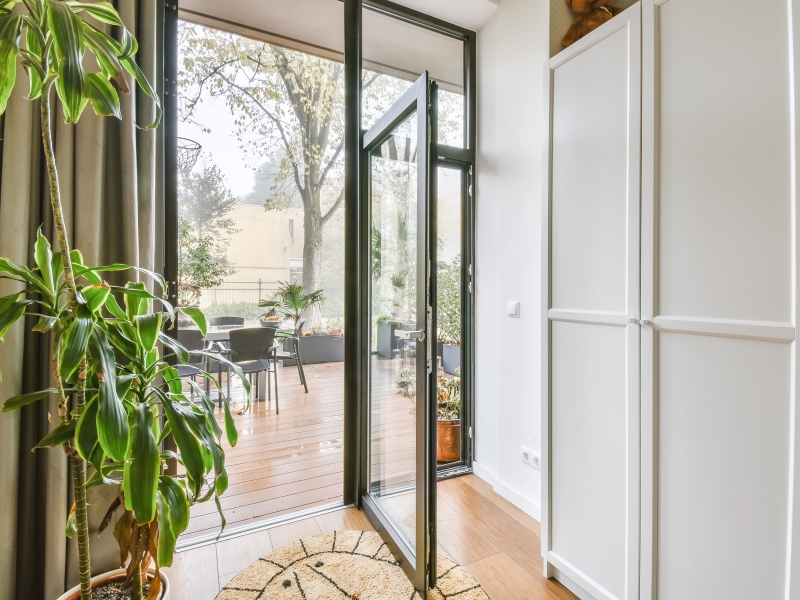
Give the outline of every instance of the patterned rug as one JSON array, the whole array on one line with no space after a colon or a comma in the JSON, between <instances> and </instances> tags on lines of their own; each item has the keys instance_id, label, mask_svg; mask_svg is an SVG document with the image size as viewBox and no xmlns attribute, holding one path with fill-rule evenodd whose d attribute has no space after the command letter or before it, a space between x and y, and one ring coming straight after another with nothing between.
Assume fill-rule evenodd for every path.
<instances>
[{"instance_id":1,"label":"patterned rug","mask_svg":"<svg viewBox=\"0 0 800 600\"><path fill-rule=\"evenodd\" d=\"M340 531L319 535L284 546L250 565L229 582L216 598L220 600L411 600L420 598L403 571L377 532L351 531ZM473 577L452 561L440 555L437 561L438 575L436 588L429 593L429 598L436 600L489 600L488 596Z\"/></svg>"}]
</instances>

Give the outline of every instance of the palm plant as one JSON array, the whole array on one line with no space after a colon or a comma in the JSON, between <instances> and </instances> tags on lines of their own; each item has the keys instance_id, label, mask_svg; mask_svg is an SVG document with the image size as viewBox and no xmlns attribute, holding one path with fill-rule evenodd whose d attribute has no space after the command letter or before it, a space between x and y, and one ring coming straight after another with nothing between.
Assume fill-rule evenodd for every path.
<instances>
[{"instance_id":1,"label":"palm plant","mask_svg":"<svg viewBox=\"0 0 800 600\"><path fill-rule=\"evenodd\" d=\"M277 313L282 313L285 319L290 319L297 323L308 310L313 306L323 304L325 300L321 289L306 294L302 285L298 283L280 282L279 286L275 299L262 301L257 305L260 307L266 307L271 309L262 316L271 316Z\"/></svg>"},{"instance_id":2,"label":"palm plant","mask_svg":"<svg viewBox=\"0 0 800 600\"><path fill-rule=\"evenodd\" d=\"M119 484L120 492L102 524L105 529L118 508L125 508L114 529L124 563L129 556L128 577L136 600L142 599L142 574L153 560L156 570L171 564L176 538L188 526L189 504L217 498L228 487L219 429L211 400L200 388L200 402L191 403L182 392L182 381L157 348L159 342L186 364L190 353L163 332L174 322L176 309L136 281L119 288L104 282L100 273L132 269L128 265L86 266L78 250L71 249L65 226L52 137L52 90L60 98L66 123L76 123L89 102L98 115L122 117L118 92L129 93L126 71L156 104L156 118L147 128L157 127L161 117L159 99L133 58L138 45L111 4L47 0L22 0L25 9L11 12L21 0L0 0L0 114L4 114L16 77L16 60L19 55L29 76L29 100L40 99L42 139L59 253L54 255L50 241L39 231L34 252L36 267L32 269L0 257L0 277L18 282L25 289L0 298L0 339L25 314L39 317L33 330L51 336L52 388L6 399L2 411L14 410L53 395L57 396L59 425L38 444L37 448L61 446L70 459L75 501L67 526L67 534L77 535L82 600L91 599L91 583L86 488L104 483ZM185 466L185 478L166 476L166 461L175 459ZM236 431L227 402L225 406L226 434L231 445L236 443ZM119 39L109 36L85 17L119 28ZM94 55L101 70L87 73L83 60L87 50ZM159 445L171 432L179 452L160 452ZM205 332L205 318L199 310L182 309ZM158 575L151 585L149 599L158 598L160 582ZM167 288L160 275L139 269L159 283L164 294ZM238 367L230 365L241 377L249 395L249 385ZM225 361L221 356L209 355L210 359Z\"/></svg>"}]
</instances>

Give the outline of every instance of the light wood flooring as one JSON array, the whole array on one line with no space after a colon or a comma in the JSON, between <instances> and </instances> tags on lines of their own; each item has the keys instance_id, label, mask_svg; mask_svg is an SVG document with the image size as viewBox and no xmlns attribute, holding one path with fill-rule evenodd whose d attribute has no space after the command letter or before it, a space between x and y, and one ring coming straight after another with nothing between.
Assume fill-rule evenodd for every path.
<instances>
[{"instance_id":1,"label":"light wood flooring","mask_svg":"<svg viewBox=\"0 0 800 600\"><path fill-rule=\"evenodd\" d=\"M495 493L488 484L473 475L440 482L438 488L438 521L439 551L463 566L479 581L492 600L571 600L577 598L557 582L543 578L540 551L540 524ZM178 553L172 568L166 570L172 585L171 600L212 600L226 583L251 562L292 541L335 530L351 529L372 530L365 513L349 508Z\"/></svg>"}]
</instances>

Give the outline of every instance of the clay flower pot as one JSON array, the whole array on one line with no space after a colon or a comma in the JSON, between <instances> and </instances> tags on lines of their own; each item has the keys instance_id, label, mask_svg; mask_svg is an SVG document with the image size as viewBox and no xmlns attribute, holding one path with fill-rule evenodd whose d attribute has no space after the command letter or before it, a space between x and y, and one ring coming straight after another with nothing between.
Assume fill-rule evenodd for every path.
<instances>
[{"instance_id":1,"label":"clay flower pot","mask_svg":"<svg viewBox=\"0 0 800 600\"><path fill-rule=\"evenodd\" d=\"M454 462L460 460L461 430L461 422L459 418L454 420L437 420L437 462L444 463Z\"/></svg>"},{"instance_id":2,"label":"clay flower pot","mask_svg":"<svg viewBox=\"0 0 800 600\"><path fill-rule=\"evenodd\" d=\"M110 580L120 578L124 579L126 575L126 569L116 569L91 578L92 589L96 587L100 584ZM170 596L170 587L169 580L164 571L160 571L160 576L162 583L162 590L160 600L169 600ZM76 600L80 598L80 585L77 585L60 596L57 600ZM154 570L150 569L148 573L150 577L154 576Z\"/></svg>"}]
</instances>

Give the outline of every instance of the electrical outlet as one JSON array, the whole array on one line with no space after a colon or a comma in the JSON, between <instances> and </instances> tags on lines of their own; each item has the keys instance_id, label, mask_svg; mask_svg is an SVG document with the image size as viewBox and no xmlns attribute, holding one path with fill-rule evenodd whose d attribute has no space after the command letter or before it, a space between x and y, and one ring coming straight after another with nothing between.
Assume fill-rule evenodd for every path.
<instances>
[{"instance_id":1,"label":"electrical outlet","mask_svg":"<svg viewBox=\"0 0 800 600\"><path fill-rule=\"evenodd\" d=\"M521 446L521 461L538 470L541 470L541 455L537 452L523 446Z\"/></svg>"}]
</instances>

